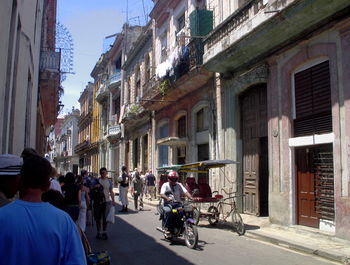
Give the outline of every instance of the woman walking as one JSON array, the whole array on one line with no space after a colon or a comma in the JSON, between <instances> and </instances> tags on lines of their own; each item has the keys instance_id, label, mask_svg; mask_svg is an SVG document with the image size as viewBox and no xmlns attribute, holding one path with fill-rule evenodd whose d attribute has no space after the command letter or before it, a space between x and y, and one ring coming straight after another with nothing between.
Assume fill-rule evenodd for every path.
<instances>
[{"instance_id":1,"label":"woman walking","mask_svg":"<svg viewBox=\"0 0 350 265\"><path fill-rule=\"evenodd\" d=\"M85 232L87 220L86 221L87 215L87 210L89 207L90 203L89 192L89 188L88 188L83 184L83 180L80 176L78 184L80 189L80 200L79 211L78 224L82 231Z\"/></svg>"}]
</instances>

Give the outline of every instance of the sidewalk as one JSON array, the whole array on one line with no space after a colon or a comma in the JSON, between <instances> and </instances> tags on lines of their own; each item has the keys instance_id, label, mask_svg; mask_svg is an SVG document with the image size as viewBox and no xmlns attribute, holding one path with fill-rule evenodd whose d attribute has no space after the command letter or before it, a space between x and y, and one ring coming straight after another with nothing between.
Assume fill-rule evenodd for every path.
<instances>
[{"instance_id":1,"label":"sidewalk","mask_svg":"<svg viewBox=\"0 0 350 265\"><path fill-rule=\"evenodd\" d=\"M306 253L315 255L334 261L339 262L343 264L350 265L350 241L337 238L331 233L321 231L311 228L297 225L288 227L278 225L270 223L268 217L258 217L245 214L241 214L245 224L246 230L245 236L259 240L275 244L279 246ZM158 200L154 200L144 199L144 204L152 206L158 206ZM130 193L128 198L132 200Z\"/></svg>"}]
</instances>

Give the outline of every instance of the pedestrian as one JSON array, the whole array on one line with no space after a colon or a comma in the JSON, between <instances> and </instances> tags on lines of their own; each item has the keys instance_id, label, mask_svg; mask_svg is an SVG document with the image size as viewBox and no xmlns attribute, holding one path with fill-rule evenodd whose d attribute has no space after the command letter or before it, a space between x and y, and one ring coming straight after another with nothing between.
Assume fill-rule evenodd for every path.
<instances>
[{"instance_id":1,"label":"pedestrian","mask_svg":"<svg viewBox=\"0 0 350 265\"><path fill-rule=\"evenodd\" d=\"M143 185L142 197L146 197L145 198L147 197L147 192L148 194L146 182L147 170L145 175L143 171L142 172L141 170L140 175Z\"/></svg>"},{"instance_id":2,"label":"pedestrian","mask_svg":"<svg viewBox=\"0 0 350 265\"><path fill-rule=\"evenodd\" d=\"M22 164L22 158L15 155L6 154L4 155L0 155L0 207L4 206L9 203L10 203L12 198L14 197L17 192L19 187L20 177L20 171Z\"/></svg>"},{"instance_id":3,"label":"pedestrian","mask_svg":"<svg viewBox=\"0 0 350 265\"><path fill-rule=\"evenodd\" d=\"M1 264L11 264L22 265L26 264L45 265L70 264L86 264L86 260L84 251L77 228L69 215L48 203L41 200L42 193L48 190L50 185L50 177L52 173L52 168L49 161L42 157L38 156L32 156L25 159L21 170L20 191L20 199L0 208L0 237L2 241L0 249L0 258Z\"/></svg>"},{"instance_id":4,"label":"pedestrian","mask_svg":"<svg viewBox=\"0 0 350 265\"><path fill-rule=\"evenodd\" d=\"M21 154L21 157L24 159L28 158L32 156L37 156L39 155L35 149L27 147L28 148L24 148Z\"/></svg>"},{"instance_id":5,"label":"pedestrian","mask_svg":"<svg viewBox=\"0 0 350 265\"><path fill-rule=\"evenodd\" d=\"M139 210L142 210L143 208L143 189L144 185L139 173L137 172L135 175L133 180L132 181L132 190L134 201L134 205L136 212L138 209L138 202L140 199L140 206Z\"/></svg>"},{"instance_id":6,"label":"pedestrian","mask_svg":"<svg viewBox=\"0 0 350 265\"><path fill-rule=\"evenodd\" d=\"M68 172L65 176L64 182L66 183L62 186L62 191L65 199L66 209L67 213L71 216L74 222L78 221L79 213L79 207L81 199L81 192L79 188L75 183L75 178L73 173L72 172Z\"/></svg>"},{"instance_id":7,"label":"pedestrian","mask_svg":"<svg viewBox=\"0 0 350 265\"><path fill-rule=\"evenodd\" d=\"M56 170L57 169L53 168L52 176L50 178L50 189L56 190L62 194L62 189L60 184L58 180L56 179L58 175Z\"/></svg>"},{"instance_id":8,"label":"pedestrian","mask_svg":"<svg viewBox=\"0 0 350 265\"><path fill-rule=\"evenodd\" d=\"M122 172L121 176L118 177L119 187L119 198L122 204L122 209L118 212L127 212L128 210L128 198L127 196L129 184L129 177L127 171L127 167L125 166L122 167Z\"/></svg>"},{"instance_id":9,"label":"pedestrian","mask_svg":"<svg viewBox=\"0 0 350 265\"><path fill-rule=\"evenodd\" d=\"M90 189L91 189L92 183L92 178L88 173L86 170L82 170L81 172L82 182L83 180L83 185Z\"/></svg>"},{"instance_id":10,"label":"pedestrian","mask_svg":"<svg viewBox=\"0 0 350 265\"><path fill-rule=\"evenodd\" d=\"M87 209L88 209L90 205L89 188L88 188L85 186L84 186L82 177L79 177L78 180L78 185L80 189L80 193L81 197L80 202L79 209L78 224L82 231L85 232L87 221Z\"/></svg>"},{"instance_id":11,"label":"pedestrian","mask_svg":"<svg viewBox=\"0 0 350 265\"><path fill-rule=\"evenodd\" d=\"M155 188L156 183L156 179L154 175L150 169L147 175L146 182L148 192L150 196L150 200L152 200L152 195L156 200L156 186Z\"/></svg>"},{"instance_id":12,"label":"pedestrian","mask_svg":"<svg viewBox=\"0 0 350 265\"><path fill-rule=\"evenodd\" d=\"M115 198L113 190L113 185L112 181L108 179L107 174L107 169L103 167L100 170L100 178L97 179L92 191L93 195L94 205L94 215L96 223L97 229L97 233L96 238L99 239L104 239L104 240L108 239L107 230L107 216L111 208L115 206Z\"/></svg>"}]
</instances>

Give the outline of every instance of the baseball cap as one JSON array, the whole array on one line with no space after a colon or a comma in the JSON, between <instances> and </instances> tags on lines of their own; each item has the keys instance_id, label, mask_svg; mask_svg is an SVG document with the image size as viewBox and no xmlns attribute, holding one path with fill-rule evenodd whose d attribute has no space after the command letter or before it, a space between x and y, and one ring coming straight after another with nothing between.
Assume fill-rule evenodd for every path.
<instances>
[{"instance_id":1,"label":"baseball cap","mask_svg":"<svg viewBox=\"0 0 350 265\"><path fill-rule=\"evenodd\" d=\"M21 158L18 156L10 154L3 154L1 155L0 156L0 175L16 175L20 174L21 169L23 162L22 158Z\"/></svg>"}]
</instances>

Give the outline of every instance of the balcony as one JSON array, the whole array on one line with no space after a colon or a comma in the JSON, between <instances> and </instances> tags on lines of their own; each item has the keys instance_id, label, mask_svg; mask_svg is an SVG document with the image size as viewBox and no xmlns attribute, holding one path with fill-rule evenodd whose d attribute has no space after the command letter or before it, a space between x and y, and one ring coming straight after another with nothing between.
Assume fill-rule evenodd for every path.
<instances>
[{"instance_id":1,"label":"balcony","mask_svg":"<svg viewBox=\"0 0 350 265\"><path fill-rule=\"evenodd\" d=\"M97 100L100 104L101 103L108 97L110 92L107 88L108 84L108 81L106 80L100 83L99 88L96 92L96 102Z\"/></svg>"},{"instance_id":2,"label":"balcony","mask_svg":"<svg viewBox=\"0 0 350 265\"><path fill-rule=\"evenodd\" d=\"M349 10L350 2L347 0L331 1L323 0L304 0L298 1L294 0L276 1L250 0L243 6L236 11L213 30L204 41L205 42L204 55L204 62L205 68L211 71L223 73L241 70L247 66L258 62L284 48L291 43L303 39L312 32L327 24L331 21L345 15Z\"/></svg>"},{"instance_id":3,"label":"balcony","mask_svg":"<svg viewBox=\"0 0 350 265\"><path fill-rule=\"evenodd\" d=\"M125 108L125 110L122 119L122 123L129 128L144 122L150 119L149 113L150 114L149 110L144 108L141 104L128 104Z\"/></svg>"},{"instance_id":4,"label":"balcony","mask_svg":"<svg viewBox=\"0 0 350 265\"><path fill-rule=\"evenodd\" d=\"M60 51L53 51L45 49L42 49L40 55L40 70L41 72L45 71L59 73L60 71L60 59L61 55Z\"/></svg>"},{"instance_id":5,"label":"balcony","mask_svg":"<svg viewBox=\"0 0 350 265\"><path fill-rule=\"evenodd\" d=\"M90 145L89 141L86 140L82 142L75 146L74 151L76 153L80 153L84 152L88 150Z\"/></svg>"},{"instance_id":6,"label":"balcony","mask_svg":"<svg viewBox=\"0 0 350 265\"><path fill-rule=\"evenodd\" d=\"M112 125L108 127L108 132L106 136L109 141L116 140L120 138L121 134L121 126L119 125Z\"/></svg>"},{"instance_id":7,"label":"balcony","mask_svg":"<svg viewBox=\"0 0 350 265\"><path fill-rule=\"evenodd\" d=\"M144 88L143 95L141 101L142 107L152 110L159 110L169 105L172 101L176 101L203 86L209 81L213 74L202 68L204 47L201 38L194 38L185 46L181 47L183 56L175 65L172 69L166 70L166 75L157 75L158 79L155 77L150 80L149 81ZM157 67L164 67L163 63ZM157 73L159 73L159 69L157 69ZM174 56L168 56L171 58ZM168 61L168 65L171 65Z\"/></svg>"},{"instance_id":8,"label":"balcony","mask_svg":"<svg viewBox=\"0 0 350 265\"><path fill-rule=\"evenodd\" d=\"M108 89L111 91L115 89L116 89L120 88L121 82L121 71L116 71L118 72L113 73L108 80Z\"/></svg>"}]
</instances>

